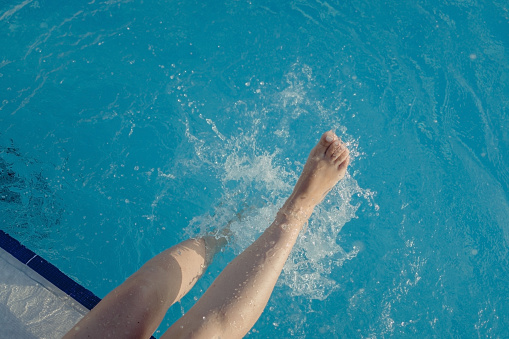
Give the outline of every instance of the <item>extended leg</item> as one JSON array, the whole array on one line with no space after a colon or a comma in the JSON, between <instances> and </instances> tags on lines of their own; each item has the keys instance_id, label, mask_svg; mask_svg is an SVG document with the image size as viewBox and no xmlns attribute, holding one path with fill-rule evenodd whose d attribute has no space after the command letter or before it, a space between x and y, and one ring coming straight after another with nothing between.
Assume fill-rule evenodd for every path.
<instances>
[{"instance_id":1,"label":"extended leg","mask_svg":"<svg viewBox=\"0 0 509 339\"><path fill-rule=\"evenodd\" d=\"M241 338L247 333L261 315L301 229L310 216L314 208L345 173L349 162L349 153L345 145L340 142L334 133L326 132L312 151L292 194L280 211L272 225L250 246L228 265L194 306L161 337L161 339L180 338Z\"/></svg>"},{"instance_id":2,"label":"extended leg","mask_svg":"<svg viewBox=\"0 0 509 339\"><path fill-rule=\"evenodd\" d=\"M66 334L65 338L149 338L156 329L170 306L177 301L189 291L201 275L219 247L221 243L213 237L207 236L203 238L187 240L161 253L149 261L123 283L111 292L94 308Z\"/></svg>"}]
</instances>

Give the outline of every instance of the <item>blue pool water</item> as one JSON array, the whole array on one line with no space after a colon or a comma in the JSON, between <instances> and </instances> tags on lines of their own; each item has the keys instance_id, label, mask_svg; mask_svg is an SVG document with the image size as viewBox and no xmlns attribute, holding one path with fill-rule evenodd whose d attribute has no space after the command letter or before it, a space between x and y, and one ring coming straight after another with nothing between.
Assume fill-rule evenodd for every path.
<instances>
[{"instance_id":1,"label":"blue pool water","mask_svg":"<svg viewBox=\"0 0 509 339\"><path fill-rule=\"evenodd\" d=\"M509 4L506 0L392 1L336 1L314 0L270 1L56 1L14 0L0 3L0 227L102 297L152 256L187 237L231 225L233 239L186 298L170 309L156 336L190 308L224 266L268 225L290 191L310 150L323 131L332 128L348 143L354 157L347 177L320 206L300 238L267 307L248 337L257 338L357 338L406 337L509 338Z\"/></svg>"}]
</instances>

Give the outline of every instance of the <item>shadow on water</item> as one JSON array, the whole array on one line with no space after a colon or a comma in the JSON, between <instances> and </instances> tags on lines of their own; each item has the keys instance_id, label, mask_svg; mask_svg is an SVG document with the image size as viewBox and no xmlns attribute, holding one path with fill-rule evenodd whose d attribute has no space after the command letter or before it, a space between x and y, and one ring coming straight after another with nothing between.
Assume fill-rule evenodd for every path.
<instances>
[{"instance_id":1,"label":"shadow on water","mask_svg":"<svg viewBox=\"0 0 509 339\"><path fill-rule=\"evenodd\" d=\"M62 209L55 196L43 176L37 161L26 159L16 147L0 145L0 192L1 226L3 230L27 245L36 247L49 245L46 240L56 225L60 225L60 216Z\"/></svg>"}]
</instances>

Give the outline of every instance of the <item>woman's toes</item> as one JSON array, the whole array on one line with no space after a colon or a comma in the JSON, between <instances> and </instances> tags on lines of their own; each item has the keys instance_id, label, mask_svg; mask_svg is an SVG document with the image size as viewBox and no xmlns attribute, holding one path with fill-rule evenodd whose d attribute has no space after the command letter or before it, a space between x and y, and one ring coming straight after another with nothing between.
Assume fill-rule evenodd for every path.
<instances>
[{"instance_id":1,"label":"woman's toes","mask_svg":"<svg viewBox=\"0 0 509 339\"><path fill-rule=\"evenodd\" d=\"M340 144L339 147L337 147L334 153L331 158L332 161L335 162L343 155L346 150L346 148L344 144Z\"/></svg>"},{"instance_id":2,"label":"woman's toes","mask_svg":"<svg viewBox=\"0 0 509 339\"><path fill-rule=\"evenodd\" d=\"M334 160L334 155L337 151L340 146L341 148L341 142L338 140L336 140L329 146L325 154L328 159Z\"/></svg>"},{"instance_id":3,"label":"woman's toes","mask_svg":"<svg viewBox=\"0 0 509 339\"><path fill-rule=\"evenodd\" d=\"M323 134L320 139L316 146L314 147L310 153L310 156L323 156L327 151L330 147L333 142L339 138L332 131L328 131Z\"/></svg>"},{"instance_id":4,"label":"woman's toes","mask_svg":"<svg viewBox=\"0 0 509 339\"><path fill-rule=\"evenodd\" d=\"M340 152L339 151L335 160L335 163L339 165L343 163L347 159L349 158L349 150L343 145L341 146L343 146L341 151Z\"/></svg>"},{"instance_id":5,"label":"woman's toes","mask_svg":"<svg viewBox=\"0 0 509 339\"><path fill-rule=\"evenodd\" d=\"M341 162L339 162L338 169L341 172L346 172L346 170L349 164L350 160L349 156L348 156Z\"/></svg>"},{"instance_id":6,"label":"woman's toes","mask_svg":"<svg viewBox=\"0 0 509 339\"><path fill-rule=\"evenodd\" d=\"M334 141L338 139L338 137L332 131L328 131L324 133L320 139L319 145L323 147L325 151Z\"/></svg>"}]
</instances>

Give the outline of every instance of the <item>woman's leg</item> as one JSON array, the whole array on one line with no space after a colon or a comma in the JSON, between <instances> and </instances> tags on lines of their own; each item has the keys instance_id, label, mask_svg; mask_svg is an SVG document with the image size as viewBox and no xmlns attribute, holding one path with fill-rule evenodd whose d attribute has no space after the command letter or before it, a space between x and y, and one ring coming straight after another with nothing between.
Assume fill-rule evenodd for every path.
<instances>
[{"instance_id":1,"label":"woman's leg","mask_svg":"<svg viewBox=\"0 0 509 339\"><path fill-rule=\"evenodd\" d=\"M333 132L326 132L311 152L292 194L277 215L272 225L250 246L228 265L194 306L161 337L161 339L186 338L241 338L250 330L261 314L267 302L302 227L306 223L315 207L345 174L349 161L349 153L346 147Z\"/></svg>"},{"instance_id":2,"label":"woman's leg","mask_svg":"<svg viewBox=\"0 0 509 339\"><path fill-rule=\"evenodd\" d=\"M205 270L207 265L226 239L217 240L212 235L197 239L190 239L168 249L151 259L123 283L112 291L68 332L64 338L149 338L157 328L171 305L182 298L192 287Z\"/></svg>"}]
</instances>

